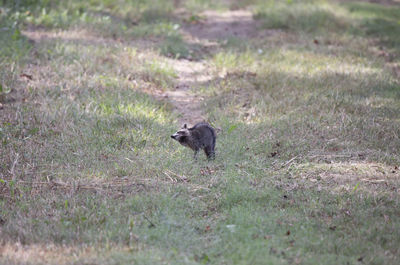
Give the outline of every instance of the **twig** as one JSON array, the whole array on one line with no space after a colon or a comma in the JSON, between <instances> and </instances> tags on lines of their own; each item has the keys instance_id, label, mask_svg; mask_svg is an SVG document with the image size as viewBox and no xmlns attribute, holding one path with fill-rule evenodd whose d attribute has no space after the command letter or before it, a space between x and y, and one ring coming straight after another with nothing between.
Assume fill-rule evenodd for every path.
<instances>
[{"instance_id":1,"label":"twig","mask_svg":"<svg viewBox=\"0 0 400 265\"><path fill-rule=\"evenodd\" d=\"M150 229L152 227L156 227L156 226L143 212L143 217L150 223L150 227L149 225Z\"/></svg>"},{"instance_id":2,"label":"twig","mask_svg":"<svg viewBox=\"0 0 400 265\"><path fill-rule=\"evenodd\" d=\"M16 165L18 161L19 155L20 154L16 153L16 157L14 161L10 170L10 174L13 176L12 179L14 181L16 177L14 173L14 170Z\"/></svg>"},{"instance_id":3,"label":"twig","mask_svg":"<svg viewBox=\"0 0 400 265\"><path fill-rule=\"evenodd\" d=\"M173 199L179 196L180 194L180 192L178 192L174 194L171 198Z\"/></svg>"},{"instance_id":4,"label":"twig","mask_svg":"<svg viewBox=\"0 0 400 265\"><path fill-rule=\"evenodd\" d=\"M289 160L280 166L281 167L277 169L279 169L283 168L290 164L291 163L300 156L298 155L294 157Z\"/></svg>"},{"instance_id":5,"label":"twig","mask_svg":"<svg viewBox=\"0 0 400 265\"><path fill-rule=\"evenodd\" d=\"M74 184L69 184L61 182L57 182L53 181L47 184L51 185L60 186L66 188L71 188L76 189L76 185ZM90 190L92 189L97 190L98 188L99 187L91 186L80 186L78 183L78 187L81 189L85 189Z\"/></svg>"},{"instance_id":6,"label":"twig","mask_svg":"<svg viewBox=\"0 0 400 265\"><path fill-rule=\"evenodd\" d=\"M173 182L178 182L170 176L167 172L164 172L165 175Z\"/></svg>"},{"instance_id":7,"label":"twig","mask_svg":"<svg viewBox=\"0 0 400 265\"><path fill-rule=\"evenodd\" d=\"M307 156L307 158L315 158L319 157L328 158L328 157L335 158L350 158L354 156L352 155L328 155L320 154L322 155L317 155ZM297 155L289 160L283 164L278 168L276 170L282 169L283 168L287 166L292 163L292 162L298 158L299 158L300 155Z\"/></svg>"},{"instance_id":8,"label":"twig","mask_svg":"<svg viewBox=\"0 0 400 265\"><path fill-rule=\"evenodd\" d=\"M91 190L96 190L112 188L117 188L129 186L137 186L135 185L141 186L145 186L144 184L140 183L133 183L123 184L125 183L119 184L102 184L95 186L97 185L81 185L79 182L77 187L76 184L71 184L60 182L52 181L48 182L38 181L21 181L23 180L16 182L19 184L41 185L60 186L58 187L67 188L75 188Z\"/></svg>"},{"instance_id":9,"label":"twig","mask_svg":"<svg viewBox=\"0 0 400 265\"><path fill-rule=\"evenodd\" d=\"M23 180L17 182L19 185L20 183L23 184L30 184L45 185L51 185L52 182L43 182L27 181L21 181Z\"/></svg>"},{"instance_id":10,"label":"twig","mask_svg":"<svg viewBox=\"0 0 400 265\"><path fill-rule=\"evenodd\" d=\"M134 161L133 161L127 157L125 157L126 160L132 163L134 163Z\"/></svg>"},{"instance_id":11,"label":"twig","mask_svg":"<svg viewBox=\"0 0 400 265\"><path fill-rule=\"evenodd\" d=\"M186 182L188 181L186 176L179 176L179 175L175 173L170 170L166 170L168 173L169 171L169 174L173 175L180 179L182 182ZM176 182L177 182L176 178L175 181ZM164 173L166 173L165 171Z\"/></svg>"},{"instance_id":12,"label":"twig","mask_svg":"<svg viewBox=\"0 0 400 265\"><path fill-rule=\"evenodd\" d=\"M386 180L382 179L374 179L376 180L372 179L372 180L364 178L365 179L360 179L363 181L368 182L374 184L376 184L386 182Z\"/></svg>"},{"instance_id":13,"label":"twig","mask_svg":"<svg viewBox=\"0 0 400 265\"><path fill-rule=\"evenodd\" d=\"M352 158L353 156L352 154L346 155L338 155L320 154L322 155L317 155L307 156L307 158L315 158L319 157L328 158Z\"/></svg>"},{"instance_id":14,"label":"twig","mask_svg":"<svg viewBox=\"0 0 400 265\"><path fill-rule=\"evenodd\" d=\"M193 192L200 190L204 190L209 191L212 189L205 187L203 187L199 185L195 186L197 185L191 185L193 186L192 191L195 191Z\"/></svg>"}]
</instances>

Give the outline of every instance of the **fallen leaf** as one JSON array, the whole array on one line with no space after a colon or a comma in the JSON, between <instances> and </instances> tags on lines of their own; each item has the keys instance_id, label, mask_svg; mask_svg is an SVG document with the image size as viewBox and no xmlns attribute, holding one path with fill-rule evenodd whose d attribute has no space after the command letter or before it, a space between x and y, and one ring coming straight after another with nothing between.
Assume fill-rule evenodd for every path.
<instances>
[{"instance_id":1,"label":"fallen leaf","mask_svg":"<svg viewBox=\"0 0 400 265\"><path fill-rule=\"evenodd\" d=\"M226 226L230 232L235 232L236 229L236 225L230 224L232 225L226 225Z\"/></svg>"},{"instance_id":2,"label":"fallen leaf","mask_svg":"<svg viewBox=\"0 0 400 265\"><path fill-rule=\"evenodd\" d=\"M388 216L384 214L384 219L387 224L389 221L389 216Z\"/></svg>"},{"instance_id":3,"label":"fallen leaf","mask_svg":"<svg viewBox=\"0 0 400 265\"><path fill-rule=\"evenodd\" d=\"M28 80L33 80L33 76L28 74L22 73L20 76L20 77L30 79Z\"/></svg>"}]
</instances>

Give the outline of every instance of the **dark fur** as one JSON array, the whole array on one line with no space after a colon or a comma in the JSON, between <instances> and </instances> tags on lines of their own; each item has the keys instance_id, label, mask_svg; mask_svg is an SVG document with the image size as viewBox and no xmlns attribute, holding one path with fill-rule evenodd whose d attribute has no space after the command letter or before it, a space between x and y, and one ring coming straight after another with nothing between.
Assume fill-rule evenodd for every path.
<instances>
[{"instance_id":1,"label":"dark fur","mask_svg":"<svg viewBox=\"0 0 400 265\"><path fill-rule=\"evenodd\" d=\"M203 149L208 159L215 159L215 154L216 134L214 129L208 124L203 122L197 124L191 128L187 128L186 123L181 130L170 136L184 146L191 148L194 152L194 158L196 159L198 151L201 149Z\"/></svg>"}]
</instances>

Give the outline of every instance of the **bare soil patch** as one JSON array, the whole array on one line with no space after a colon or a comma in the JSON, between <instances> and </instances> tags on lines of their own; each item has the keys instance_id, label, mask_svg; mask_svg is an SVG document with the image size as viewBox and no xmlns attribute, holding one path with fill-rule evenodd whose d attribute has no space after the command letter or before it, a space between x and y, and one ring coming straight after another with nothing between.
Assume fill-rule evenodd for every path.
<instances>
[{"instance_id":1,"label":"bare soil patch","mask_svg":"<svg viewBox=\"0 0 400 265\"><path fill-rule=\"evenodd\" d=\"M218 41L232 37L243 38L255 38L259 33L258 28L260 23L253 19L253 15L250 11L244 10L238 10L221 12L209 10L200 14L201 20L196 23L187 24L183 30L193 38L202 40L208 42Z\"/></svg>"},{"instance_id":2,"label":"bare soil patch","mask_svg":"<svg viewBox=\"0 0 400 265\"><path fill-rule=\"evenodd\" d=\"M170 63L178 74L178 82L174 90L167 91L159 96L169 101L174 107L179 116L180 116L179 121L181 124L186 123L193 124L197 122L205 120L206 117L201 108L202 96L194 95L193 92L197 84L201 82L205 82L211 79L211 75L204 62L199 62L184 60L175 60Z\"/></svg>"}]
</instances>

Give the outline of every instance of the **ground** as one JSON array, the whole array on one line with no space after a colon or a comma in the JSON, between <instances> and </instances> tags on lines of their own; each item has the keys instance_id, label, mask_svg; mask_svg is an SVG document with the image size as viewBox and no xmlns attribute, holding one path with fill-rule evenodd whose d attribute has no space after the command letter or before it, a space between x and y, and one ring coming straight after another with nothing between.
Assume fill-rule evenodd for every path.
<instances>
[{"instance_id":1,"label":"ground","mask_svg":"<svg viewBox=\"0 0 400 265\"><path fill-rule=\"evenodd\" d=\"M0 14L0 264L398 264L400 260L400 153L400 4L396 1L233 1L182 0L148 1L65 1L3 1ZM184 123L193 124L205 120L218 130L216 161L207 161L203 154L196 162L192 158L192 152L169 138Z\"/></svg>"}]
</instances>

